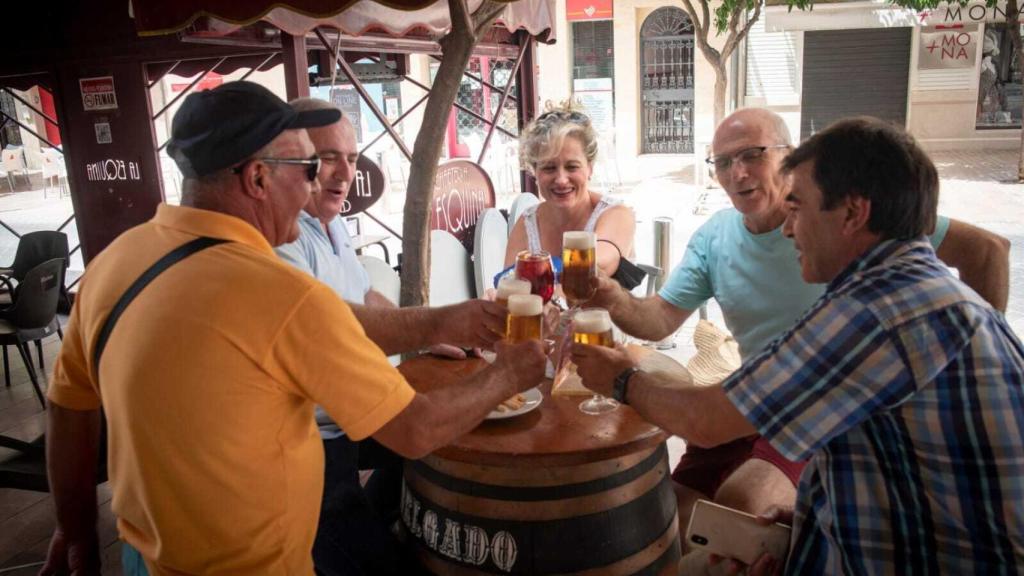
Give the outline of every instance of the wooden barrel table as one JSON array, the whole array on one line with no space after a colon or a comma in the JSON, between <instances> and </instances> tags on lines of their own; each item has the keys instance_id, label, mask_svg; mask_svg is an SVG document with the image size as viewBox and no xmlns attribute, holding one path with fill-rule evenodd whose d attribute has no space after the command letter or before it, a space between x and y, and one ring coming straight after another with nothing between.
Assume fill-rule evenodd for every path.
<instances>
[{"instance_id":1,"label":"wooden barrel table","mask_svg":"<svg viewBox=\"0 0 1024 576\"><path fill-rule=\"evenodd\" d=\"M536 410L508 419L487 421L457 441L423 459L406 463L401 510L404 533L424 567L440 576L494 574L676 575L680 556L676 500L671 486L664 432L643 420L628 406L595 417L578 411L582 397L550 396L550 380L541 386L545 398ZM487 366L482 360L452 360L423 356L404 362L399 368L416 390L425 391L460 380Z\"/></svg>"}]
</instances>

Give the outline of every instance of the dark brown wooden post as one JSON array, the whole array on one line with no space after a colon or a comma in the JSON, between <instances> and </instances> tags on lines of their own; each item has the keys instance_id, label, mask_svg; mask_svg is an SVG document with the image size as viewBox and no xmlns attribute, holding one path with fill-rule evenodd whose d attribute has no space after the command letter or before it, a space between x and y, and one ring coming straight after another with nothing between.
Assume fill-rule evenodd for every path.
<instances>
[{"instance_id":1,"label":"dark brown wooden post","mask_svg":"<svg viewBox=\"0 0 1024 576\"><path fill-rule=\"evenodd\" d=\"M517 84L517 90L520 131L530 121L536 117L537 94L536 89L536 40L524 31L518 32L520 42L525 42L529 43L518 72ZM521 191L538 195L535 178L524 170L520 170Z\"/></svg>"},{"instance_id":2,"label":"dark brown wooden post","mask_svg":"<svg viewBox=\"0 0 1024 576\"><path fill-rule=\"evenodd\" d=\"M290 101L296 98L309 96L309 86L308 65L305 37L296 37L281 31L281 38L287 98Z\"/></svg>"},{"instance_id":3,"label":"dark brown wooden post","mask_svg":"<svg viewBox=\"0 0 1024 576\"><path fill-rule=\"evenodd\" d=\"M162 199L151 111L142 64L137 61L111 61L104 64L70 64L57 67L55 95L72 199L84 260L86 264L122 232L151 218ZM87 110L80 86L80 79L112 77L117 108ZM109 105L109 100L99 105Z\"/></svg>"}]
</instances>

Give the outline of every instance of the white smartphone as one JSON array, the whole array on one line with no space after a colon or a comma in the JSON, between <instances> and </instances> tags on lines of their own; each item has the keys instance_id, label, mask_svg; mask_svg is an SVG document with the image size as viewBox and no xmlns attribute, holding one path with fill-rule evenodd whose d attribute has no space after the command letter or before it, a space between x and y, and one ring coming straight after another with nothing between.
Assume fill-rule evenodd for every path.
<instances>
[{"instance_id":1,"label":"white smartphone","mask_svg":"<svg viewBox=\"0 0 1024 576\"><path fill-rule=\"evenodd\" d=\"M767 553L780 560L784 560L788 553L791 528L781 523L766 525L759 524L753 515L701 499L696 502L687 529L687 540L691 545L721 556L738 560L748 565L754 563L762 554Z\"/></svg>"}]
</instances>

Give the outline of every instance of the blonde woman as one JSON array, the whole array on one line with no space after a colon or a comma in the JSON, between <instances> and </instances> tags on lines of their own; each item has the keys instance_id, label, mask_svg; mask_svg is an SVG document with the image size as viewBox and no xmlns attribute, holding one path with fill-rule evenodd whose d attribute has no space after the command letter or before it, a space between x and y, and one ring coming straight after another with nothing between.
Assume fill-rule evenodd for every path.
<instances>
[{"instance_id":1,"label":"blonde woman","mask_svg":"<svg viewBox=\"0 0 1024 576\"><path fill-rule=\"evenodd\" d=\"M514 227L509 238L505 260L506 266L514 264L517 253L523 250L546 250L556 262L560 260L563 233L567 231L592 231L598 239L596 254L598 267L606 276L615 276L622 256L632 257L634 248L635 216L630 208L590 190L589 185L597 152L597 135L588 117L567 105L542 114L524 130L520 144L520 160L536 178L542 202L526 211ZM560 261L554 267L560 269Z\"/></svg>"}]
</instances>

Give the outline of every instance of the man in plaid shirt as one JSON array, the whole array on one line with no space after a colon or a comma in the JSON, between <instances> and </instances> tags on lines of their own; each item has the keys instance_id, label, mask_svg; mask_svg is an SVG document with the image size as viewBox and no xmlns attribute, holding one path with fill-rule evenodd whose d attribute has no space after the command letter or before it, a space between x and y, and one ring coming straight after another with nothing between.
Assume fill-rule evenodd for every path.
<instances>
[{"instance_id":1,"label":"man in plaid shirt","mask_svg":"<svg viewBox=\"0 0 1024 576\"><path fill-rule=\"evenodd\" d=\"M789 459L811 458L798 488L787 574L1015 574L1024 554L1024 348L1000 314L941 265L923 235L934 227L939 181L933 164L908 134L875 118L856 118L838 122L808 140L784 160L783 169L792 179L784 233L796 243L805 282L829 282L825 295L796 324L720 386L704 388L669 383L664 375L639 372L619 383L619 393L645 417L698 446L711 446L758 431ZM613 379L636 364L622 351L576 345L573 352L585 385L601 393L614 393ZM778 572L782 563L764 556L755 566L756 572Z\"/></svg>"}]
</instances>

